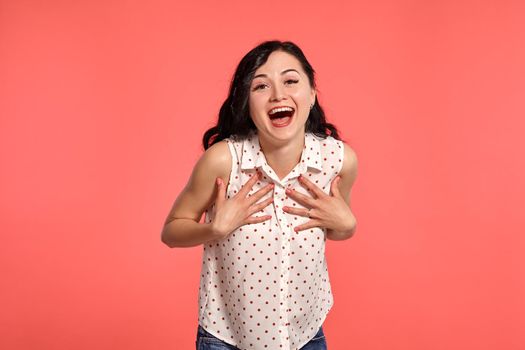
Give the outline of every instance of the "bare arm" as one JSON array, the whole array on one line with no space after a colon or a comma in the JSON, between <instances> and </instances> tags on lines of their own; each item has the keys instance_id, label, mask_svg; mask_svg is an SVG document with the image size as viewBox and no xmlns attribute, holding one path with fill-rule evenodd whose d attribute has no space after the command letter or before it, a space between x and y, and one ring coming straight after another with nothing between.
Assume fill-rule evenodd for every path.
<instances>
[{"instance_id":1,"label":"bare arm","mask_svg":"<svg viewBox=\"0 0 525 350\"><path fill-rule=\"evenodd\" d=\"M232 161L227 142L223 140L213 145L204 153L196 164L189 180L185 187L179 195L176 200L166 219L161 235L161 241L171 248L176 247L190 247L199 245L215 239L219 237L214 230L211 223L199 223L204 211L212 205L215 199L216 191L215 181L217 177L221 178L225 186L228 184Z\"/></svg>"},{"instance_id":2,"label":"bare arm","mask_svg":"<svg viewBox=\"0 0 525 350\"><path fill-rule=\"evenodd\" d=\"M270 219L272 215L254 216L254 215L273 202L273 195L263 201L257 202L273 189L273 184L269 184L250 195L248 194L260 177L259 172L250 176L251 177L232 198L226 198L226 191L232 166L232 158L226 141L221 141L209 148L197 163L188 183L177 199L166 220L161 236L161 240L170 247L187 247L199 245L206 242L226 237L237 228L243 225L262 222ZM212 219L211 223L199 223L201 217L206 208L214 209L210 215Z\"/></svg>"},{"instance_id":3,"label":"bare arm","mask_svg":"<svg viewBox=\"0 0 525 350\"><path fill-rule=\"evenodd\" d=\"M351 147L344 143L344 156L342 168L340 172L340 182L338 186L341 194L349 207L350 207L350 193L357 176L357 157L355 152ZM327 230L327 239L334 240L344 240L352 237L355 232L357 223L355 216L352 215L352 220L354 223L353 228L347 232L336 232L331 230Z\"/></svg>"}]
</instances>

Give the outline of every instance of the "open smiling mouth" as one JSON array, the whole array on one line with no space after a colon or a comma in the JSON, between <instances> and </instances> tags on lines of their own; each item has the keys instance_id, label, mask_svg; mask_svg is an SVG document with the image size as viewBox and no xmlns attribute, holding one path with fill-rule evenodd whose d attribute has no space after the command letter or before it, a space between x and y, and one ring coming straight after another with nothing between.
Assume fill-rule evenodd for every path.
<instances>
[{"instance_id":1,"label":"open smiling mouth","mask_svg":"<svg viewBox=\"0 0 525 350\"><path fill-rule=\"evenodd\" d=\"M294 109L290 107L285 107L287 108L278 108L274 110L270 111L269 116L273 126L278 127L283 127L288 125L291 121L295 111Z\"/></svg>"}]
</instances>

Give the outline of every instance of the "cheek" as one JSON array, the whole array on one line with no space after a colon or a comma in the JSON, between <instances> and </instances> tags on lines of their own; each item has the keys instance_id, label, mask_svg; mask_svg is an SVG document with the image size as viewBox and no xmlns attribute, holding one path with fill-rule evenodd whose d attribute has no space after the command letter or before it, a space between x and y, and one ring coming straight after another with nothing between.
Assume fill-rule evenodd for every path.
<instances>
[{"instance_id":1,"label":"cheek","mask_svg":"<svg viewBox=\"0 0 525 350\"><path fill-rule=\"evenodd\" d=\"M305 104L309 104L310 102L310 92L303 89L300 90L294 91L289 94L298 102L296 103Z\"/></svg>"},{"instance_id":2,"label":"cheek","mask_svg":"<svg viewBox=\"0 0 525 350\"><path fill-rule=\"evenodd\" d=\"M298 96L297 98L294 98L295 102L297 105L301 116L308 116L308 115L310 111L310 101L302 96Z\"/></svg>"},{"instance_id":3,"label":"cheek","mask_svg":"<svg viewBox=\"0 0 525 350\"><path fill-rule=\"evenodd\" d=\"M299 119L301 120L305 120L308 118L310 111L310 97L302 92L298 92L290 96L293 98L299 109L298 114Z\"/></svg>"},{"instance_id":4,"label":"cheek","mask_svg":"<svg viewBox=\"0 0 525 350\"><path fill-rule=\"evenodd\" d=\"M257 103L257 101L252 101L250 102L249 103L249 109L250 117L255 124L259 124L260 120L264 119L264 107L262 107L260 103Z\"/></svg>"},{"instance_id":5,"label":"cheek","mask_svg":"<svg viewBox=\"0 0 525 350\"><path fill-rule=\"evenodd\" d=\"M265 106L263 98L261 96L253 95L255 96L250 96L249 102L249 106L252 112L259 113L262 111L260 110L264 110L264 106Z\"/></svg>"}]
</instances>

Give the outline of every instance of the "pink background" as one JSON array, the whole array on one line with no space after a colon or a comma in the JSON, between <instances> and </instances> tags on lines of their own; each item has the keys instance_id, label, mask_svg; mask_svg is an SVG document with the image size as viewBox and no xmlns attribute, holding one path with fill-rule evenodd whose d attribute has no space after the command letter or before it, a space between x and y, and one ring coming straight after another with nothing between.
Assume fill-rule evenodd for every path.
<instances>
[{"instance_id":1,"label":"pink background","mask_svg":"<svg viewBox=\"0 0 525 350\"><path fill-rule=\"evenodd\" d=\"M327 258L335 301L324 328L330 350L525 349L525 304L525 179L525 6L523 1L303 1L227 2L4 0L0 2L0 211L1 229L0 349L193 349L197 324L197 295L202 247L170 249L159 241L163 221L200 155L202 135L214 122L236 64L249 49L266 39L292 40L300 45L318 73L319 100L359 159L359 174L352 193L352 209L358 220L357 234L348 241L327 243Z\"/></svg>"}]
</instances>

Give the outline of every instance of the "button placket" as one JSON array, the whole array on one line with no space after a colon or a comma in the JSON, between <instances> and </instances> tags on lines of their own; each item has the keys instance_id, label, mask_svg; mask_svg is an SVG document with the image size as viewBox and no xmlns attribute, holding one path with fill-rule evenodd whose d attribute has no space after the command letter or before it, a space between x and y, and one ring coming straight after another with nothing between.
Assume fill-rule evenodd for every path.
<instances>
[{"instance_id":1,"label":"button placket","mask_svg":"<svg viewBox=\"0 0 525 350\"><path fill-rule=\"evenodd\" d=\"M288 296L289 292L290 268L290 258L291 252L289 228L285 213L282 209L286 196L285 189L286 182L283 184L276 184L274 191L276 215L278 219L278 224L282 230L281 249L281 259L282 277L280 281L279 301L280 299L279 313L281 317L279 324L280 335L282 344L286 344L284 348L289 348L289 333L288 329L289 325L288 309L289 303Z\"/></svg>"},{"instance_id":2,"label":"button placket","mask_svg":"<svg viewBox=\"0 0 525 350\"><path fill-rule=\"evenodd\" d=\"M267 163L263 163L261 167L264 171L267 176L276 183L276 185L278 184L282 186L282 182L278 177L276 174Z\"/></svg>"}]
</instances>

